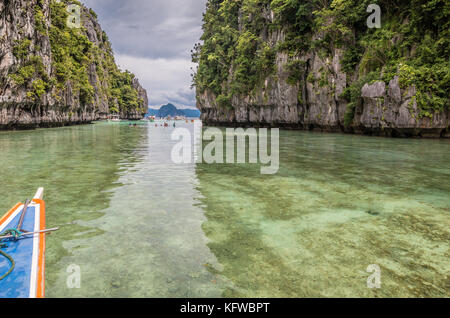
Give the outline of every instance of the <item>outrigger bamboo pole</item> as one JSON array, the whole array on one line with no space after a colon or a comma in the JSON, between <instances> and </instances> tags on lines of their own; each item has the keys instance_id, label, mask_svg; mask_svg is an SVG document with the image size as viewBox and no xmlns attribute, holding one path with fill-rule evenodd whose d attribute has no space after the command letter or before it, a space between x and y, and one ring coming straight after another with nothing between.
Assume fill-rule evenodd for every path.
<instances>
[{"instance_id":1,"label":"outrigger bamboo pole","mask_svg":"<svg viewBox=\"0 0 450 318\"><path fill-rule=\"evenodd\" d=\"M30 204L30 200L27 199L22 210L22 211L17 228L19 231L23 231L22 228L22 227L26 212L27 212L28 206Z\"/></svg>"},{"instance_id":2,"label":"outrigger bamboo pole","mask_svg":"<svg viewBox=\"0 0 450 318\"><path fill-rule=\"evenodd\" d=\"M27 199L24 205L23 210L21 216L19 220L18 226L17 228L21 231L23 231L22 227L26 212L27 212L28 207L31 202L31 201ZM37 191L34 197L34 199L38 199L42 200L43 198L44 188L40 187Z\"/></svg>"},{"instance_id":3,"label":"outrigger bamboo pole","mask_svg":"<svg viewBox=\"0 0 450 318\"><path fill-rule=\"evenodd\" d=\"M29 232L23 233L22 236L32 235L36 234L40 234L45 233L45 234L59 230L59 228L50 228L52 229L41 230L43 231ZM9 235L4 236L0 237L0 241L2 239L4 239L14 238L14 236L9 234Z\"/></svg>"},{"instance_id":4,"label":"outrigger bamboo pole","mask_svg":"<svg viewBox=\"0 0 450 318\"><path fill-rule=\"evenodd\" d=\"M43 199L44 191L44 187L43 189L42 187L38 189L34 197L34 199L37 199L41 200Z\"/></svg>"},{"instance_id":5,"label":"outrigger bamboo pole","mask_svg":"<svg viewBox=\"0 0 450 318\"><path fill-rule=\"evenodd\" d=\"M31 202L31 201L27 199L24 205L21 216L19 220L19 223L18 227L19 231L23 231L21 227L23 223L24 217L27 210L28 206ZM53 228L40 231L32 232L23 232L21 236L25 236L29 235L40 234L45 233L43 234L48 234L55 231L59 230L58 226L57 228ZM37 199L42 200L43 198L44 192L44 188L40 187L37 191L33 199ZM16 237L10 234L9 235L3 236L0 237L0 240L5 239L13 238Z\"/></svg>"}]
</instances>

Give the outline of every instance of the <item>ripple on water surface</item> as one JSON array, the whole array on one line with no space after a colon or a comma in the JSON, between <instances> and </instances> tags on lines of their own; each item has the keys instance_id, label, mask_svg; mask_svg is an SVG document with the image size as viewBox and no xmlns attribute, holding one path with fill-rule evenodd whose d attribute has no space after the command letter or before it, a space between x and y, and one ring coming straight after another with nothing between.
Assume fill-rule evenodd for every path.
<instances>
[{"instance_id":1,"label":"ripple on water surface","mask_svg":"<svg viewBox=\"0 0 450 318\"><path fill-rule=\"evenodd\" d=\"M254 297L313 297L318 296L371 297L448 296L449 243L450 171L448 163L450 144L448 140L411 140L281 131L280 172L273 176L262 176L257 165L173 165L169 159L174 142L169 136L173 128L155 127L151 124L131 127L126 124L102 124L21 132L0 132L0 189L2 196L0 210L5 211L40 185L46 188L47 226L62 226L60 231L48 237L46 291L48 297L210 297L231 296ZM382 272L382 289L368 289L366 267L371 264L380 265ZM79 266L81 273L81 289L69 289L67 267L73 264ZM192 125L178 125L192 129Z\"/></svg>"}]
</instances>

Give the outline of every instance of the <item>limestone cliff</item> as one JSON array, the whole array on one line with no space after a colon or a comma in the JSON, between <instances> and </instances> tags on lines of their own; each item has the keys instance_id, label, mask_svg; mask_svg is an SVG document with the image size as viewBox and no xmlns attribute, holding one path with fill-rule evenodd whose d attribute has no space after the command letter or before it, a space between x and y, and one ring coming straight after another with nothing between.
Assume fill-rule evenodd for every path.
<instances>
[{"instance_id":1,"label":"limestone cliff","mask_svg":"<svg viewBox=\"0 0 450 318\"><path fill-rule=\"evenodd\" d=\"M95 13L76 1L36 0L1 0L0 5L0 129L44 127L90 122L94 120L105 118L112 113L118 113L122 118L141 119L146 112L148 103L147 94L132 73L120 71L115 64L110 42L98 23ZM79 5L81 18L79 27L69 25L71 11L67 9L70 4Z\"/></svg>"},{"instance_id":2,"label":"limestone cliff","mask_svg":"<svg viewBox=\"0 0 450 318\"><path fill-rule=\"evenodd\" d=\"M252 1L242 0L233 2L209 0L205 17L203 44L196 47L193 57L195 62L199 62L199 68L193 79L197 88L197 103L205 123L212 125L267 126L391 136L443 137L447 134L450 120L447 77L448 69L448 50L436 53L447 68L439 72L438 60L420 64L414 54L419 55L420 44L414 43L395 52L397 60L389 60L395 47L400 46L409 34L395 33L395 26L389 25L384 28L372 30L361 24L369 14L364 11L354 24L345 15L368 7L364 2L346 0L339 4L319 6L317 1L302 1L266 0ZM429 72L427 67L434 72L428 82L438 84L425 86L423 77ZM442 34L430 31L424 35L414 35L419 39L426 36L437 37ZM419 71L423 70L423 75L407 65L411 61L415 62ZM335 9L339 6L347 7L347 11ZM406 17L402 23L412 23ZM345 27L345 36L339 33ZM382 41L377 42L381 36L386 36ZM378 51L371 52L374 46Z\"/></svg>"}]
</instances>

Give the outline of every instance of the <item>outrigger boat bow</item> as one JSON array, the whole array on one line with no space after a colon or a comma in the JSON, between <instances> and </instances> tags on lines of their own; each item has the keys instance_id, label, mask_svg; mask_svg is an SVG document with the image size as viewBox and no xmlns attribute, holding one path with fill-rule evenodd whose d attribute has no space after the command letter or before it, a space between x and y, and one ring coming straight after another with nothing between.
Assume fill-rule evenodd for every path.
<instances>
[{"instance_id":1,"label":"outrigger boat bow","mask_svg":"<svg viewBox=\"0 0 450 318\"><path fill-rule=\"evenodd\" d=\"M45 229L45 203L43 200L43 188L39 188L32 201L26 200L24 204L19 203L14 207L0 219L0 298L43 298L45 294L45 235L57 230L58 228Z\"/></svg>"}]
</instances>

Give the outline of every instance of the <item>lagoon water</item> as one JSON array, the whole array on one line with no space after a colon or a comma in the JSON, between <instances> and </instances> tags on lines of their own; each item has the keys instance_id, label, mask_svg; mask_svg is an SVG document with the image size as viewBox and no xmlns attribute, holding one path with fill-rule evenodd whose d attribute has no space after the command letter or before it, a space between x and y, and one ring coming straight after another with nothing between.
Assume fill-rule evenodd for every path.
<instances>
[{"instance_id":1,"label":"lagoon water","mask_svg":"<svg viewBox=\"0 0 450 318\"><path fill-rule=\"evenodd\" d=\"M450 297L450 140L392 139L292 131L280 131L280 169L277 175L260 175L260 165L175 164L170 161L170 153L176 141L171 140L172 129L144 123L132 128L126 123L98 123L92 125L0 133L0 211L5 212L20 200L32 195L39 186L45 187L48 227L60 226L61 230L47 237L46 264L46 297L432 297ZM369 289L367 269L373 263L381 268L381 289ZM193 131L193 124L178 124Z\"/></svg>"}]
</instances>

